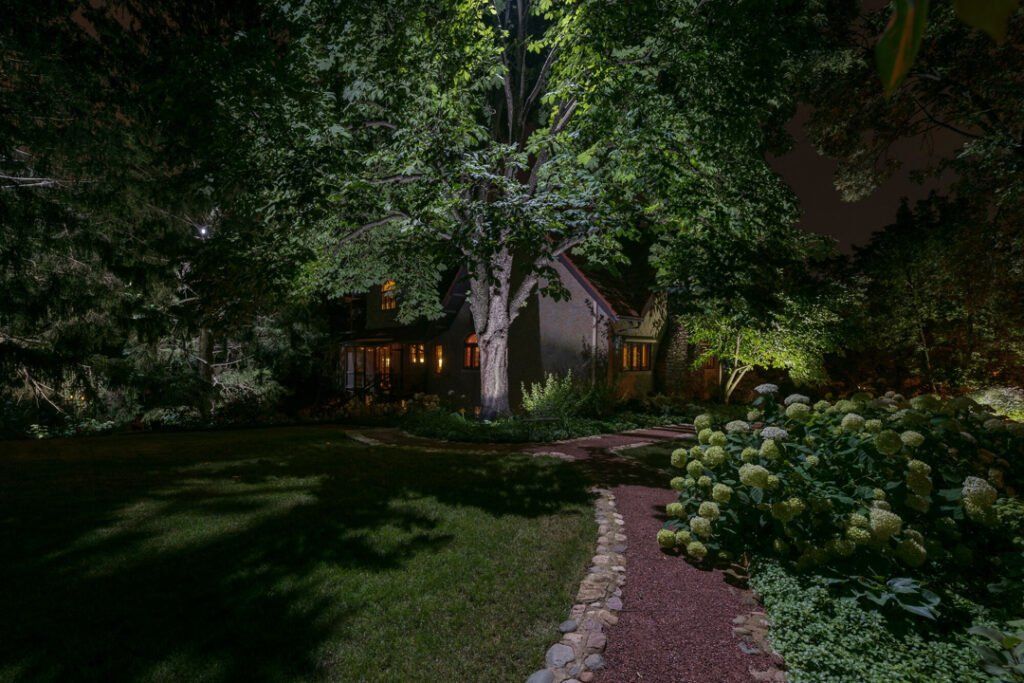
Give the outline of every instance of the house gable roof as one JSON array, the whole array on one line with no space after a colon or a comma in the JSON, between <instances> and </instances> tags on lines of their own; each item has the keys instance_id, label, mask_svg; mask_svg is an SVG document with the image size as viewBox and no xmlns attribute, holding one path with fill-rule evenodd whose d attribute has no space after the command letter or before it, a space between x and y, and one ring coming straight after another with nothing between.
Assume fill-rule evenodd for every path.
<instances>
[{"instance_id":1,"label":"house gable roof","mask_svg":"<svg viewBox=\"0 0 1024 683\"><path fill-rule=\"evenodd\" d=\"M627 266L608 266L588 263L585 259L578 257L573 258L563 253L559 260L574 277L592 296L605 313L614 319L630 318L641 319L654 293L651 289L654 273L645 260L635 255Z\"/></svg>"}]
</instances>

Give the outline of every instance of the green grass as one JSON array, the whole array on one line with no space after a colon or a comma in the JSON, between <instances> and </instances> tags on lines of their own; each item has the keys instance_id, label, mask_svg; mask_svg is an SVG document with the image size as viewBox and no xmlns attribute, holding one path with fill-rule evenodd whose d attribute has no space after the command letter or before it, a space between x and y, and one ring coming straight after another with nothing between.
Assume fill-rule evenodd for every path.
<instances>
[{"instance_id":1,"label":"green grass","mask_svg":"<svg viewBox=\"0 0 1024 683\"><path fill-rule=\"evenodd\" d=\"M559 461L515 455L442 454L363 446L330 428L318 427L0 443L0 605L0 680L299 680L390 681L521 680L539 665L585 569L595 537L586 480L580 470Z\"/></svg>"}]
</instances>

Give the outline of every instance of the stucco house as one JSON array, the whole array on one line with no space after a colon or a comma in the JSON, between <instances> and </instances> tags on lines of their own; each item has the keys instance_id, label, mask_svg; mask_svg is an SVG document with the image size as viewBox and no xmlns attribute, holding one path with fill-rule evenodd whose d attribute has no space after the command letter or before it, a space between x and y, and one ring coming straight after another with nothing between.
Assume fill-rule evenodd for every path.
<instances>
[{"instance_id":1,"label":"stucco house","mask_svg":"<svg viewBox=\"0 0 1024 683\"><path fill-rule=\"evenodd\" d=\"M707 393L700 390L717 371L693 371L683 332L669 322L665 296L651 292L652 275L637 267L616 272L589 266L569 255L561 255L554 269L570 297L558 300L535 294L511 327L509 345L509 378L512 406L520 405L523 385L542 380L547 373L564 374L571 370L577 378L610 382L623 399L655 393ZM420 393L440 394L472 409L480 394L479 351L467 298L468 280L461 270L444 279L443 318L408 325L397 322L397 294L394 281L385 282L365 295L350 298L349 328L342 333L338 372L339 383L349 394L399 400Z\"/></svg>"}]
</instances>

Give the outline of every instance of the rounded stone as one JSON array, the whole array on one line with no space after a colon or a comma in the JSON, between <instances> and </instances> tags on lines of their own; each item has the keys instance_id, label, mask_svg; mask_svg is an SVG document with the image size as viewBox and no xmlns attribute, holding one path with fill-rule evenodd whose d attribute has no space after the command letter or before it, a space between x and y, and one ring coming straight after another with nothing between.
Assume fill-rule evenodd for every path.
<instances>
[{"instance_id":1,"label":"rounded stone","mask_svg":"<svg viewBox=\"0 0 1024 683\"><path fill-rule=\"evenodd\" d=\"M549 648L546 654L545 661L549 667L558 668L563 667L568 663L575 659L575 654L572 648L567 645L561 643L557 643Z\"/></svg>"},{"instance_id":2,"label":"rounded stone","mask_svg":"<svg viewBox=\"0 0 1024 683\"><path fill-rule=\"evenodd\" d=\"M558 626L558 630L563 633L568 633L572 632L576 630L578 625L576 621L572 619L570 619L563 622Z\"/></svg>"},{"instance_id":3,"label":"rounded stone","mask_svg":"<svg viewBox=\"0 0 1024 683\"><path fill-rule=\"evenodd\" d=\"M544 669L534 672L526 681L526 683L554 683L554 673L549 669Z\"/></svg>"},{"instance_id":4,"label":"rounded stone","mask_svg":"<svg viewBox=\"0 0 1024 683\"><path fill-rule=\"evenodd\" d=\"M584 660L584 664L588 669L596 671L605 667L605 661L602 655L596 654L591 654Z\"/></svg>"}]
</instances>

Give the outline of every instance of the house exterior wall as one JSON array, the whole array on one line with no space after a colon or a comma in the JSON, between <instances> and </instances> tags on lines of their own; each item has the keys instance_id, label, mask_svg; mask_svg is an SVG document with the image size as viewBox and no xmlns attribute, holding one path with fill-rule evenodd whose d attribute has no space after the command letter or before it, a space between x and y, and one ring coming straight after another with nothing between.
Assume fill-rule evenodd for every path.
<instances>
[{"instance_id":1,"label":"house exterior wall","mask_svg":"<svg viewBox=\"0 0 1024 683\"><path fill-rule=\"evenodd\" d=\"M606 301L561 262L554 267L569 295L568 299L556 300L534 293L511 327L509 343L509 379L510 401L514 408L521 404L523 385L543 380L547 373L562 375L570 371L578 378L604 380L612 384L621 398L634 398L662 390L671 379L665 372L660 352L667 325L667 308L664 296L652 297L638 318L617 318ZM465 341L475 331L464 284L453 288L447 301L451 316L440 332L421 341L392 342L391 364L394 371L401 374L392 385L396 394L411 395L417 392L436 394L459 407L472 408L479 404L480 377L479 368L465 368L463 361ZM366 331L384 331L401 328L395 310L381 310L381 288L375 287L366 295ZM651 367L647 370L630 371L622 368L620 351L623 344L631 341L651 344ZM414 343L423 343L426 363L412 364L410 346ZM443 351L443 364L438 372L436 350L439 346Z\"/></svg>"},{"instance_id":2,"label":"house exterior wall","mask_svg":"<svg viewBox=\"0 0 1024 683\"><path fill-rule=\"evenodd\" d=\"M598 368L606 367L609 346L610 318L595 299L568 270L562 263L556 263L555 268L569 294L569 299L557 300L535 294L533 298L539 311L539 349L543 349L538 380L548 373L563 375L570 371L578 378L590 378Z\"/></svg>"},{"instance_id":3,"label":"house exterior wall","mask_svg":"<svg viewBox=\"0 0 1024 683\"><path fill-rule=\"evenodd\" d=\"M611 329L615 343L615 352L610 366L619 395L624 399L638 398L654 392L656 385L656 362L665 328L667 308L664 296L658 295L650 299L639 319L622 319L613 324ZM649 370L627 370L622 367L621 357L618 351L620 345L629 342L651 343L651 362Z\"/></svg>"}]
</instances>

